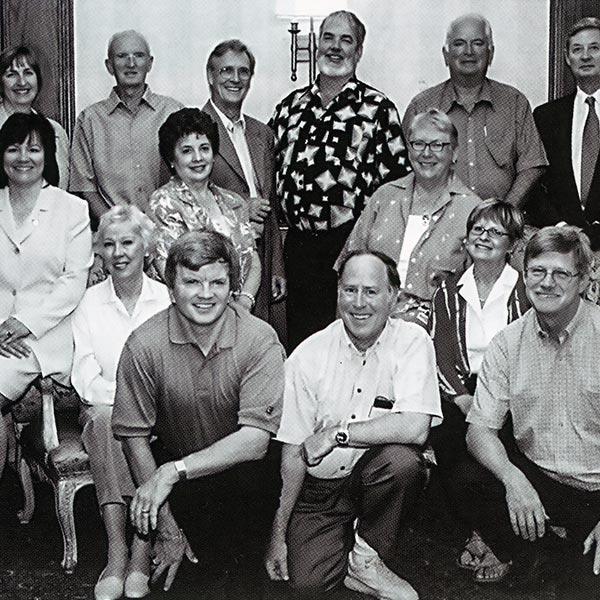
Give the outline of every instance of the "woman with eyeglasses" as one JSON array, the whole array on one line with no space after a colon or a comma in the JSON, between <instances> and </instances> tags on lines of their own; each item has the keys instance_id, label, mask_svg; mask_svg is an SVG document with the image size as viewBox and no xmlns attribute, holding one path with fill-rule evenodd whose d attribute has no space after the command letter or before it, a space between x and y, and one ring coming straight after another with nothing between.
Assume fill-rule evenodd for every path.
<instances>
[{"instance_id":1,"label":"woman with eyeglasses","mask_svg":"<svg viewBox=\"0 0 600 600\"><path fill-rule=\"evenodd\" d=\"M408 128L408 150L413 172L401 179L384 184L371 197L348 239L341 256L351 251L364 249L381 251L397 261L402 287L397 315L409 320L420 320L426 323L431 304L431 298L439 283L450 274L464 271L465 258L463 244L465 224L469 213L482 200L463 185L454 173L453 166L456 160L458 137L456 129L446 114L436 109L430 109L414 116Z\"/></svg>"},{"instance_id":2,"label":"woman with eyeglasses","mask_svg":"<svg viewBox=\"0 0 600 600\"><path fill-rule=\"evenodd\" d=\"M530 307L522 276L507 262L513 248L523 237L524 219L520 210L505 202L491 199L479 204L468 217L465 248L473 264L461 275L455 274L444 281L435 292L430 320L430 330L435 348L444 419L442 424L432 429L429 441L434 449L439 473L452 505L451 486L446 485L450 467L467 454L465 438L467 427L465 418L471 406L483 355L492 338L509 323L523 315ZM475 582L492 581L502 566L477 532L473 532L457 560L458 567L473 570Z\"/></svg>"},{"instance_id":3,"label":"woman with eyeglasses","mask_svg":"<svg viewBox=\"0 0 600 600\"><path fill-rule=\"evenodd\" d=\"M238 303L249 310L253 308L261 277L261 266L255 244L255 236L249 220L248 206L242 197L211 182L210 178L219 144L219 137L217 125L208 114L196 108L183 108L171 114L159 129L159 152L172 174L171 180L153 193L149 202L149 215L157 225L157 240L155 265L162 279L169 248L183 233L196 230L216 231L229 238L235 247L240 263L240 289L235 291Z\"/></svg>"}]
</instances>

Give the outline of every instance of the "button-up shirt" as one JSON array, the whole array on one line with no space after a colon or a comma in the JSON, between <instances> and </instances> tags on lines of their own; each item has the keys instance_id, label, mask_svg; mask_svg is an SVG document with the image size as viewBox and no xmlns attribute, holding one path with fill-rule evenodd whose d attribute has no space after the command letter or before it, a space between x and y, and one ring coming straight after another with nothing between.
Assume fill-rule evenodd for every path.
<instances>
[{"instance_id":1,"label":"button-up shirt","mask_svg":"<svg viewBox=\"0 0 600 600\"><path fill-rule=\"evenodd\" d=\"M399 117L394 104L379 91L353 78L327 106L323 106L317 80L313 85L292 92L276 108L270 124L275 134L277 193L290 226L301 230L316 231L330 230L354 220L360 215L366 199L384 182L403 176L408 170L407 156Z\"/></svg>"},{"instance_id":2,"label":"button-up shirt","mask_svg":"<svg viewBox=\"0 0 600 600\"><path fill-rule=\"evenodd\" d=\"M74 342L74 352L71 378L73 386L85 404L96 404L112 405L114 400L117 364L125 341L132 331L149 318L168 307L171 302L166 286L143 275L142 290L131 315L116 294L111 277L104 281L86 290L83 298L71 318Z\"/></svg>"},{"instance_id":3,"label":"button-up shirt","mask_svg":"<svg viewBox=\"0 0 600 600\"><path fill-rule=\"evenodd\" d=\"M136 111L132 112L118 96L115 87L108 98L92 105L82 111L78 118L74 132L71 156L69 190L73 192L97 192L102 196L108 208L117 204L135 204L142 212L146 210L148 200L153 191L169 179L168 171L160 157L158 149L158 130L170 114L184 106L170 97L155 94L147 87Z\"/></svg>"},{"instance_id":4,"label":"button-up shirt","mask_svg":"<svg viewBox=\"0 0 600 600\"><path fill-rule=\"evenodd\" d=\"M534 167L540 167L548 164L543 146L535 125L529 103L523 94L511 86L486 78L483 83L473 109L469 112L460 102L450 79L420 93L411 101L406 111L403 122L405 133L415 115L434 107L448 114L458 132L458 155L456 171L460 178L474 193L485 199L493 197L504 199L512 187L518 173Z\"/></svg>"},{"instance_id":5,"label":"button-up shirt","mask_svg":"<svg viewBox=\"0 0 600 600\"><path fill-rule=\"evenodd\" d=\"M220 119L231 140L241 165L248 188L250 197L253 198L258 196L255 174L245 134L246 128L246 123L243 114L240 114L240 118L234 122L221 111L211 99L210 102L217 115Z\"/></svg>"},{"instance_id":6,"label":"button-up shirt","mask_svg":"<svg viewBox=\"0 0 600 600\"><path fill-rule=\"evenodd\" d=\"M512 416L514 435L519 449L551 477L571 486L592 491L600 491L600 365L597 350L600 345L600 307L582 300L575 316L557 340L547 335L541 328L535 311L531 310L500 332L492 341L485 355L479 377L472 408L467 417L468 422L500 430L510 410Z\"/></svg>"},{"instance_id":7,"label":"button-up shirt","mask_svg":"<svg viewBox=\"0 0 600 600\"><path fill-rule=\"evenodd\" d=\"M349 339L342 321L338 320L306 340L294 351L285 364L285 384L283 413L277 439L285 443L298 445L314 433L329 427L363 421L394 412L422 413L433 416L434 425L442 420L433 345L426 332L420 326L397 319L389 319L384 330L374 345L360 353ZM308 473L316 477L327 479L344 477L350 474L353 468L366 449L337 447L316 466L308 468Z\"/></svg>"},{"instance_id":8,"label":"button-up shirt","mask_svg":"<svg viewBox=\"0 0 600 600\"><path fill-rule=\"evenodd\" d=\"M456 177L452 177L448 183L447 189L432 208L431 213L425 216L428 226L412 250L408 263L405 281L401 281L404 291L424 300L430 300L440 281L451 273L463 271L466 258L463 243L466 233L466 222L471 210L482 201L467 189ZM395 261L399 260L403 241L412 206L415 175L411 173L402 179L387 183L378 189L369 201L353 229L340 256L355 250L376 250L385 253ZM340 263L338 258L335 269Z\"/></svg>"}]
</instances>

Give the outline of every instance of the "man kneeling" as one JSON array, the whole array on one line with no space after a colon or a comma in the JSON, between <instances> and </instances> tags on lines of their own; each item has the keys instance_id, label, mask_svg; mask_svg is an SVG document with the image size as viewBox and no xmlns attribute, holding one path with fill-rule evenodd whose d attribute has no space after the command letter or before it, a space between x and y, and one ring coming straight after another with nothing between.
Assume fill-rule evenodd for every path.
<instances>
[{"instance_id":1,"label":"man kneeling","mask_svg":"<svg viewBox=\"0 0 600 600\"><path fill-rule=\"evenodd\" d=\"M153 317L133 332L126 343L118 366L116 396L112 422L114 435L122 440L125 454L138 488L131 505L131 517L134 525L143 535L157 529L154 551L155 578L168 571L164 586L168 590L184 555L197 562L185 535L195 549L210 544L210 555L222 540L207 539L207 532L199 529L207 512L218 525L220 534L244 532L264 514L268 490L263 461L271 436L279 426L284 377L283 368L284 353L274 330L267 324L230 301L238 281L239 262L231 242L222 235L212 232L193 232L182 235L172 246L166 262L165 277L173 302L172 306ZM234 514L241 507L255 518L239 520L233 528ZM256 545L256 537L253 532L243 537ZM150 434L158 436L151 451ZM185 522L186 534L178 527Z\"/></svg>"},{"instance_id":2,"label":"man kneeling","mask_svg":"<svg viewBox=\"0 0 600 600\"><path fill-rule=\"evenodd\" d=\"M271 580L288 580L301 596L313 597L340 585L383 599L413 600L418 597L413 587L385 566L393 558L398 530L407 511L421 491L426 477L420 449L427 439L432 417L437 420L441 416L433 344L421 326L390 318L396 303L400 282L394 261L378 252L359 252L350 254L340 266L338 285L338 311L341 318L303 342L287 360L282 422L277 437L283 444L281 470L283 485L265 564Z\"/></svg>"}]
</instances>

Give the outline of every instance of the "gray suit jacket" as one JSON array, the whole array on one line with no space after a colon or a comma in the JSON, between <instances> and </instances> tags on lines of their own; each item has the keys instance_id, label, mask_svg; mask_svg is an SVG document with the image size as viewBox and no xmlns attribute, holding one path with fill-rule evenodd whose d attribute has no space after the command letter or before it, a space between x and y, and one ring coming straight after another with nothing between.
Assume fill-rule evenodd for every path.
<instances>
[{"instance_id":1,"label":"gray suit jacket","mask_svg":"<svg viewBox=\"0 0 600 600\"><path fill-rule=\"evenodd\" d=\"M285 340L285 316L283 303L275 304L271 302L271 280L273 275L285 276L281 237L277 219L278 209L274 186L274 168L273 133L268 126L244 113L246 125L246 138L251 159L257 181L257 192L261 197L269 200L271 204L271 211L265 222L263 235L258 248L262 268L261 283L256 300L255 314L273 325L282 339ZM215 158L211 179L217 185L235 192L245 198L249 198L249 189L238 157L229 135L211 104L208 100L202 109L217 123L219 134L219 151Z\"/></svg>"}]
</instances>

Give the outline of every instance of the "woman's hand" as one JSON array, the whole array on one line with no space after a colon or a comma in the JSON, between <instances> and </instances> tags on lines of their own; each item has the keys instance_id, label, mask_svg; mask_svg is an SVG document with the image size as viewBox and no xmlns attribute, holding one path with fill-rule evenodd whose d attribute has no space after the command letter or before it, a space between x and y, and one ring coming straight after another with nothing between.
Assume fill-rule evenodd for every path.
<instances>
[{"instance_id":1,"label":"woman's hand","mask_svg":"<svg viewBox=\"0 0 600 600\"><path fill-rule=\"evenodd\" d=\"M30 355L31 351L29 345L24 342L24 339L31 334L30 330L21 322L17 319L13 317L8 317L0 326L0 356L7 358L24 358Z\"/></svg>"},{"instance_id":2,"label":"woman's hand","mask_svg":"<svg viewBox=\"0 0 600 600\"><path fill-rule=\"evenodd\" d=\"M177 528L176 530L170 531L160 531L157 536L153 546L153 552L152 565L154 569L152 577L152 583L155 583L166 570L167 573L163 587L164 591L168 591L177 573L179 567L185 556L193 563L197 563L198 560L193 552L185 535L181 529Z\"/></svg>"}]
</instances>

